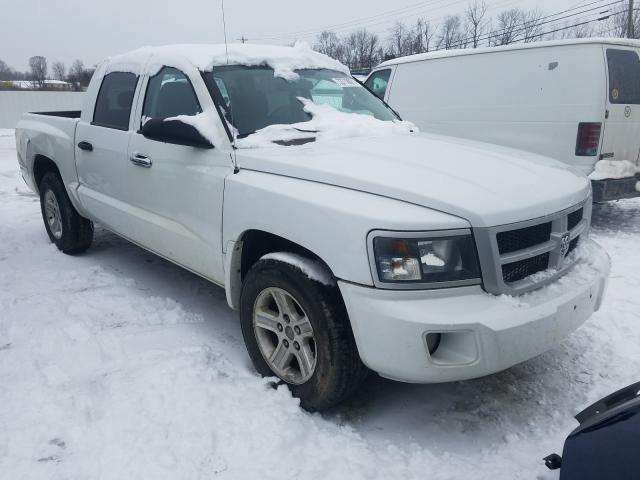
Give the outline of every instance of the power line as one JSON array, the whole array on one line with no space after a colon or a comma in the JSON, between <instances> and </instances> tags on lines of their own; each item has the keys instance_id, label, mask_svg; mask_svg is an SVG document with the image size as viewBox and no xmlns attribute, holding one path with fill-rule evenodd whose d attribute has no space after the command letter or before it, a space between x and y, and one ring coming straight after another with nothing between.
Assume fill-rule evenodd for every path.
<instances>
[{"instance_id":1,"label":"power line","mask_svg":"<svg viewBox=\"0 0 640 480\"><path fill-rule=\"evenodd\" d=\"M391 13L397 13L401 11L405 14L404 10L420 9L426 7L429 3L433 4L433 2L421 2L420 4L416 4L400 9L393 10L380 14L374 16L330 26L314 29L298 31L287 34L255 37L256 40L279 40L299 38L308 38L324 31L339 31L372 25L387 24L397 22L404 18L387 18L381 21L366 21ZM597 0L585 4L585 0L574 7L543 17L542 20L549 18L604 2L605 0ZM455 5L461 3L468 1L466 0L458 0L430 9L437 10ZM495 5L489 8L494 10ZM441 1L435 3L443 3ZM512 4L513 2L506 2Z\"/></svg>"},{"instance_id":2,"label":"power line","mask_svg":"<svg viewBox=\"0 0 640 480\"><path fill-rule=\"evenodd\" d=\"M307 36L307 34L315 34L327 30L331 30L354 27L354 28L366 23L370 20L373 20L395 14L400 13L404 14L411 10L422 8L431 4L440 2L443 0L427 0L401 8L386 11L372 16L355 19L349 21L327 26L320 28L315 28L291 32L287 34L279 35L270 35L256 36L256 40L261 40L279 38L289 38L299 36Z\"/></svg>"},{"instance_id":3,"label":"power line","mask_svg":"<svg viewBox=\"0 0 640 480\"><path fill-rule=\"evenodd\" d=\"M487 12L495 10L497 8L504 8L511 5L518 3L522 0L503 0L495 4L488 8ZM452 15L448 14L434 18L424 18L424 20L430 24L434 24L436 25L440 22ZM381 35L386 31L387 33L389 30L389 26L384 29L379 29L371 30L370 33ZM401 22L404 18L393 19L393 23ZM455 3L461 3L468 0L463 0ZM599 0L604 1L606 0Z\"/></svg>"},{"instance_id":4,"label":"power line","mask_svg":"<svg viewBox=\"0 0 640 480\"><path fill-rule=\"evenodd\" d=\"M610 6L622 3L627 0L617 0L607 4L594 7L571 14L560 17L557 16L579 8L583 8L600 2L592 2L581 7L569 9L542 17L534 21L530 21L516 24L512 27L511 34L526 32L527 28L537 28L543 25L556 22L581 15L585 13L592 12ZM509 31L509 28L490 32L484 36L478 38L478 42L486 41L499 36ZM473 37L457 40L454 44L462 44L467 43L473 40ZM531 36L534 38L542 36L544 34L538 34ZM558 17L551 20L546 20L552 17ZM606 13L606 11L598 13L600 14Z\"/></svg>"},{"instance_id":5,"label":"power line","mask_svg":"<svg viewBox=\"0 0 640 480\"><path fill-rule=\"evenodd\" d=\"M387 11L368 17L363 17L340 23L326 26L319 28L318 27L281 34L271 34L258 36L254 37L260 40L284 38L305 37L311 34L315 34L327 30L339 30L351 28L356 28L373 20L374 21L380 18L395 14L405 14L412 10L423 8L431 4L443 1L444 0L428 0L397 9Z\"/></svg>"},{"instance_id":6,"label":"power line","mask_svg":"<svg viewBox=\"0 0 640 480\"><path fill-rule=\"evenodd\" d=\"M541 34L541 36L550 34L569 29L588 24L595 22L602 21L621 14L626 12L616 12L603 17L598 18L586 21L579 23L577 23L553 30L547 31ZM523 40L525 38L521 38L514 41L513 43L515 43Z\"/></svg>"}]
</instances>

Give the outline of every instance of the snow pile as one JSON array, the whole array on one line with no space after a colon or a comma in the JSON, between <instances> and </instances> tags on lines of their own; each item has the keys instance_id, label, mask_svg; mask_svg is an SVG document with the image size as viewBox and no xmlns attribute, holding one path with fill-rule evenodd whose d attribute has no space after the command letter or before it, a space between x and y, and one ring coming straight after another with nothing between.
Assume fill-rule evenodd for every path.
<instances>
[{"instance_id":1,"label":"snow pile","mask_svg":"<svg viewBox=\"0 0 640 480\"><path fill-rule=\"evenodd\" d=\"M410 385L372 377L357 396L335 412L321 415L304 413L285 387L274 388L255 374L246 353L236 313L228 309L224 292L206 281L123 240L97 226L94 246L83 255L66 256L50 244L43 227L38 198L25 187L17 166L13 132L0 130L0 399L0 479L62 479L211 480L307 478L329 480L423 479L444 480L460 479L491 480L557 479L558 473L547 471L540 458L561 449L565 437L577 424L572 416L592 402L638 380L640 365L640 299L637 294L640 283L640 199L622 201L594 207L593 234L613 257L613 270L603 308L556 349L502 373L471 381L432 385Z\"/></svg>"},{"instance_id":2,"label":"snow pile","mask_svg":"<svg viewBox=\"0 0 640 480\"><path fill-rule=\"evenodd\" d=\"M342 72L350 76L349 68L337 61L323 54L313 51L307 43L299 42L292 47L240 44L201 45L196 44L172 45L153 47L145 47L109 58L106 72L117 71L132 72L138 74L142 73L148 62L150 74L156 73L163 66L172 66L180 68L185 61L201 71L211 71L215 66L232 65L259 66L264 65L274 69L274 75L289 80L298 80L298 75L294 70L301 69L328 69Z\"/></svg>"},{"instance_id":3,"label":"snow pile","mask_svg":"<svg viewBox=\"0 0 640 480\"><path fill-rule=\"evenodd\" d=\"M274 260L286 263L293 266L298 269L311 279L328 286L335 285L335 279L329 269L319 261L311 261L308 259L299 255L287 252L275 252L263 256L260 260Z\"/></svg>"},{"instance_id":4,"label":"snow pile","mask_svg":"<svg viewBox=\"0 0 640 480\"><path fill-rule=\"evenodd\" d=\"M279 124L266 127L245 138L236 140L236 147L241 148L254 148L279 146L274 141L289 141L316 137L317 140L334 140L351 137L372 136L406 135L418 131L417 127L411 122L398 120L390 121L379 120L372 116L354 113L348 113L342 112L329 105L319 105L306 98L298 97L299 101L303 103L305 111L313 116L309 121L286 125Z\"/></svg>"},{"instance_id":5,"label":"snow pile","mask_svg":"<svg viewBox=\"0 0 640 480\"><path fill-rule=\"evenodd\" d=\"M640 168L630 161L626 160L600 160L595 164L594 171L588 176L592 180L617 179L627 178L635 176L637 172L640 173Z\"/></svg>"}]
</instances>

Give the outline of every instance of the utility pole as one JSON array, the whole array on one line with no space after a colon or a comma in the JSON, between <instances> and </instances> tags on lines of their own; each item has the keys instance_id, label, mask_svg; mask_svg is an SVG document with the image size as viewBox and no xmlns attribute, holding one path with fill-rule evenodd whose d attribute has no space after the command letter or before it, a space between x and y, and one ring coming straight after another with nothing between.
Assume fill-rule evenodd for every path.
<instances>
[{"instance_id":1,"label":"utility pole","mask_svg":"<svg viewBox=\"0 0 640 480\"><path fill-rule=\"evenodd\" d=\"M248 42L248 39L243 36L242 37L237 39L237 40L241 41L242 44L246 44L244 43Z\"/></svg>"},{"instance_id":2,"label":"utility pole","mask_svg":"<svg viewBox=\"0 0 640 480\"><path fill-rule=\"evenodd\" d=\"M634 0L629 0L628 11L627 37L629 38L633 38L635 37L634 30L634 15L633 17L634 9Z\"/></svg>"}]
</instances>

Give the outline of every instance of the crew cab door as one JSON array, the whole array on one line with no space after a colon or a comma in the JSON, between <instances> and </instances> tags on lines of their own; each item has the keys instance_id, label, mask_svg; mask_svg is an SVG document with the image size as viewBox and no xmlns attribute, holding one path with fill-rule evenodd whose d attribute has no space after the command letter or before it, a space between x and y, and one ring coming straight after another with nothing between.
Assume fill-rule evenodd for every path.
<instances>
[{"instance_id":1,"label":"crew cab door","mask_svg":"<svg viewBox=\"0 0 640 480\"><path fill-rule=\"evenodd\" d=\"M135 121L136 125L129 144L128 157L124 170L124 177L127 187L126 194L131 213L131 238L138 243L179 264L220 284L224 277L223 273L221 236L224 181L226 176L233 171L230 155L219 148L205 149L152 140L144 137L139 129L148 118L163 119L184 115L193 116L201 113L204 98L199 99L194 83L185 73L173 67L163 67L158 73L145 79L142 86ZM193 78L202 98L208 94L202 78Z\"/></svg>"},{"instance_id":2,"label":"crew cab door","mask_svg":"<svg viewBox=\"0 0 640 480\"><path fill-rule=\"evenodd\" d=\"M600 159L623 160L628 160L638 165L640 153L640 58L638 49L621 47L607 47L605 52L608 76L608 84L607 105L608 117L605 122Z\"/></svg>"},{"instance_id":3,"label":"crew cab door","mask_svg":"<svg viewBox=\"0 0 640 480\"><path fill-rule=\"evenodd\" d=\"M128 219L126 197L125 167L127 162L130 136L130 116L139 79L134 73L114 72L104 76L98 92L93 112L84 112L76 130L75 153L77 171L79 180L78 195L83 206L90 216L115 232L126 236L128 232Z\"/></svg>"}]
</instances>

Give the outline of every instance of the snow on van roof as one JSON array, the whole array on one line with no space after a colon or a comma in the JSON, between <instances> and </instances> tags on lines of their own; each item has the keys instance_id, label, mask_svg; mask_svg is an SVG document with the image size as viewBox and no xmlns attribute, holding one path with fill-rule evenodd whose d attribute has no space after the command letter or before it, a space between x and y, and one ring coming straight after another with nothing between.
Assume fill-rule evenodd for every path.
<instances>
[{"instance_id":1,"label":"snow on van roof","mask_svg":"<svg viewBox=\"0 0 640 480\"><path fill-rule=\"evenodd\" d=\"M148 64L150 73L164 65L173 66L178 66L187 62L202 71L209 71L216 66L231 65L239 65L254 66L265 65L273 68L276 76L295 81L298 77L294 70L309 68L324 68L339 71L349 75L349 68L338 61L312 50L308 43L298 42L292 47L262 45L236 44L230 44L226 47L222 44L194 44L172 45L153 47L145 47L107 59L107 72L122 71L141 74Z\"/></svg>"},{"instance_id":2,"label":"snow on van roof","mask_svg":"<svg viewBox=\"0 0 640 480\"><path fill-rule=\"evenodd\" d=\"M491 53L549 47L585 44L602 44L640 47L640 40L612 38L595 38L567 39L514 44L504 46L477 48L445 50L406 56L386 61L377 66L376 69L383 67L432 59Z\"/></svg>"}]
</instances>

